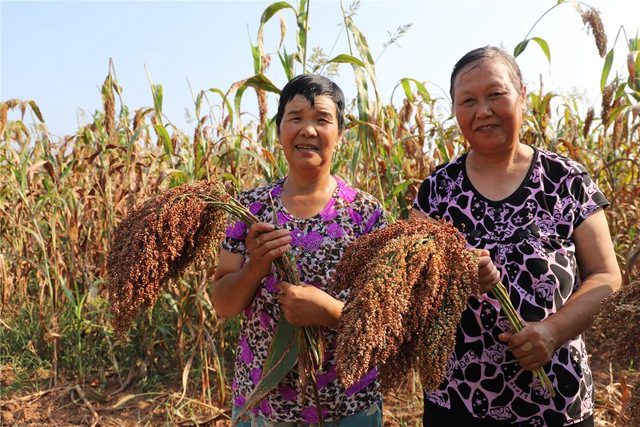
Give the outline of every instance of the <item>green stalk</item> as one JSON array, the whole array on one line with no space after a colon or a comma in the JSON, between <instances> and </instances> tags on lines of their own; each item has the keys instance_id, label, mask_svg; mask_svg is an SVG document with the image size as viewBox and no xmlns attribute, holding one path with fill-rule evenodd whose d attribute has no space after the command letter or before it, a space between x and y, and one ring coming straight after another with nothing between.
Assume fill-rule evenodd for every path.
<instances>
[{"instance_id":1,"label":"green stalk","mask_svg":"<svg viewBox=\"0 0 640 427\"><path fill-rule=\"evenodd\" d=\"M516 333L522 330L525 326L524 322L519 316L510 300L506 289L502 283L499 281L492 291L498 300L506 315L512 327ZM543 388L548 389L553 397L555 397L555 392L551 383L546 373L541 366L533 371L534 376L540 379Z\"/></svg>"}]
</instances>

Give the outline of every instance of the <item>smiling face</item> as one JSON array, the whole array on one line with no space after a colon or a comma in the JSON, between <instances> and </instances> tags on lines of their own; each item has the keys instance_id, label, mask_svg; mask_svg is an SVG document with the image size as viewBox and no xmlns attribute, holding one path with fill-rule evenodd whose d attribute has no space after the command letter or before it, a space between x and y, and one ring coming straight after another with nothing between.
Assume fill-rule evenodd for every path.
<instances>
[{"instance_id":1,"label":"smiling face","mask_svg":"<svg viewBox=\"0 0 640 427\"><path fill-rule=\"evenodd\" d=\"M519 93L515 86L507 66L500 59L481 59L467 65L460 70L453 83L453 95L454 113L464 136L474 150L481 150L488 153L508 151L514 148L519 142L519 136L525 104L525 88Z\"/></svg>"},{"instance_id":2,"label":"smiling face","mask_svg":"<svg viewBox=\"0 0 640 427\"><path fill-rule=\"evenodd\" d=\"M289 174L309 175L330 174L332 154L342 137L342 133L339 129L336 105L329 96L321 95L315 97L314 105L302 95L296 95L286 104L279 129L279 138L289 165Z\"/></svg>"}]
</instances>

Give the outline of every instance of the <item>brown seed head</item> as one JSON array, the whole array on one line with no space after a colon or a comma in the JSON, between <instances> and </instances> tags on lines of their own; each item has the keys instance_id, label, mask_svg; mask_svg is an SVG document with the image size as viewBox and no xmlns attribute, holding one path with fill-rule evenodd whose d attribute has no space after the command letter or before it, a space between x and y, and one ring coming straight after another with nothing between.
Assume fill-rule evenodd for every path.
<instances>
[{"instance_id":1,"label":"brown seed head","mask_svg":"<svg viewBox=\"0 0 640 427\"><path fill-rule=\"evenodd\" d=\"M153 305L163 285L181 277L190 265L204 261L213 249L218 246L223 236L226 223L226 214L203 201L203 196L223 199L228 197L218 182L201 181L193 184L187 184L162 192L143 203L136 206L118 226L115 232L112 246L107 257L107 271L109 287L109 300L112 306L114 328L117 334L121 334L128 329L140 310Z\"/></svg>"},{"instance_id":2,"label":"brown seed head","mask_svg":"<svg viewBox=\"0 0 640 427\"><path fill-rule=\"evenodd\" d=\"M603 58L607 55L607 38L602 21L600 17L600 13L596 8L590 8L580 16L582 16L583 23L587 24L591 29L593 33L596 45L600 56Z\"/></svg>"},{"instance_id":3,"label":"brown seed head","mask_svg":"<svg viewBox=\"0 0 640 427\"><path fill-rule=\"evenodd\" d=\"M587 114L585 118L583 129L583 136L585 139L588 137L591 125L593 121L594 115L594 111L593 107L589 107Z\"/></svg>"},{"instance_id":4,"label":"brown seed head","mask_svg":"<svg viewBox=\"0 0 640 427\"><path fill-rule=\"evenodd\" d=\"M330 290L348 293L339 325L336 347L339 379L348 387L377 365L383 390L391 390L397 387L411 370L419 371L424 387L431 389L437 387L443 379L448 359L455 343L456 326L470 294L478 292L477 275L477 257L467 250L464 239L450 223L444 221L416 220L397 222L359 238L348 247L337 267Z\"/></svg>"}]
</instances>

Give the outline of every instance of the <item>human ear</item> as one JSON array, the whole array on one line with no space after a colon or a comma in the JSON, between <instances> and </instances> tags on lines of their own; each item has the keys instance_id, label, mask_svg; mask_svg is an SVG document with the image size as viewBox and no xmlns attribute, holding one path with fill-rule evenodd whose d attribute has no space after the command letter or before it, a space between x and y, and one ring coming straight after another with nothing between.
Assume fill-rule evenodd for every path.
<instances>
[{"instance_id":1,"label":"human ear","mask_svg":"<svg viewBox=\"0 0 640 427\"><path fill-rule=\"evenodd\" d=\"M345 131L341 131L338 136L334 145L334 150L343 142L344 132Z\"/></svg>"},{"instance_id":2,"label":"human ear","mask_svg":"<svg viewBox=\"0 0 640 427\"><path fill-rule=\"evenodd\" d=\"M527 87L525 86L523 86L520 97L520 100L523 113L526 109L526 97Z\"/></svg>"}]
</instances>

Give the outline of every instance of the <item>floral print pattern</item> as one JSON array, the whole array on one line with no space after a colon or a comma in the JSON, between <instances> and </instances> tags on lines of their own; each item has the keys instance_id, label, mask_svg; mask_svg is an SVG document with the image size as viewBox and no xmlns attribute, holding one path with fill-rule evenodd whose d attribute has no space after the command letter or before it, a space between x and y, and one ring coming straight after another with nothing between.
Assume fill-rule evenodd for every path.
<instances>
[{"instance_id":1,"label":"floral print pattern","mask_svg":"<svg viewBox=\"0 0 640 427\"><path fill-rule=\"evenodd\" d=\"M276 223L291 230L291 251L296 257L301 281L318 287L326 291L328 282L346 247L356 238L371 231L386 226L387 218L382 206L373 196L353 188L335 176L338 185L332 197L322 211L312 218L301 219L289 214L280 197L285 178L268 185L243 192L237 199L246 206L263 222ZM277 284L279 280L273 269L271 274L263 279L250 306L245 309L238 347L233 387L234 391L233 404L238 407L242 407L260 379L264 363L280 314ZM358 383L346 390L337 379L334 352L336 330L323 328L328 346L323 365L316 374L322 413L325 421L334 421L357 413L376 404L380 399L375 370L369 373ZM318 417L311 385L302 391L295 368L283 380L253 411L270 421L317 423ZM245 241L248 229L242 222L230 221L222 249L247 256ZM345 295L334 295L343 300Z\"/></svg>"},{"instance_id":2,"label":"floral print pattern","mask_svg":"<svg viewBox=\"0 0 640 427\"><path fill-rule=\"evenodd\" d=\"M439 168L424 181L414 203L414 207L435 218L444 218L452 222L466 238L469 246L488 250L515 307L525 321L540 321L559 310L579 285L572 232L597 208L609 206L607 201L581 165L560 155L534 147L535 156L526 178L513 194L501 201L490 201L476 191L466 175L465 154ZM497 338L500 333L511 328L497 300L490 294L471 296L457 330L457 344L448 364L446 378L437 391L424 395L430 402L451 409L452 402L460 402L473 416L536 426L551 425L570 425L591 415L593 410L593 383L583 336L576 337L554 351L551 363L544 368L556 392L554 398L529 371L523 370L507 345Z\"/></svg>"}]
</instances>

